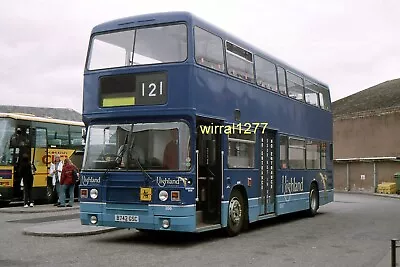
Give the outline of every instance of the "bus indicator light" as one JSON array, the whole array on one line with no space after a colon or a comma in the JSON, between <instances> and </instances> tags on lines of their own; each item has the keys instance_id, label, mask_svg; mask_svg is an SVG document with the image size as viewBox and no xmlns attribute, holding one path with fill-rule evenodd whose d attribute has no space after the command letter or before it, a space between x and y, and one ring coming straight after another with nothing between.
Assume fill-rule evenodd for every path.
<instances>
[{"instance_id":1,"label":"bus indicator light","mask_svg":"<svg viewBox=\"0 0 400 267\"><path fill-rule=\"evenodd\" d=\"M81 198L88 198L88 189L81 189L80 192Z\"/></svg>"},{"instance_id":2,"label":"bus indicator light","mask_svg":"<svg viewBox=\"0 0 400 267\"><path fill-rule=\"evenodd\" d=\"M171 191L171 200L174 201L180 201L180 192L178 191Z\"/></svg>"}]
</instances>

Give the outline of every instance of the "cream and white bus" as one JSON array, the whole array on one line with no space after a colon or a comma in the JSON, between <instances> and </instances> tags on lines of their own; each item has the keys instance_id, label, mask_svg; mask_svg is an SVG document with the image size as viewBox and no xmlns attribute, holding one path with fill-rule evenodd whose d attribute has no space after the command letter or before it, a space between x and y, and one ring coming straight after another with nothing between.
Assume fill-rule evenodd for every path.
<instances>
[{"instance_id":1,"label":"cream and white bus","mask_svg":"<svg viewBox=\"0 0 400 267\"><path fill-rule=\"evenodd\" d=\"M33 189L32 194L35 201L43 201L50 203L55 201L56 194L52 184L52 179L48 175L48 171L55 154L59 154L62 160L67 157L80 169L82 164L83 157L84 143L83 134L85 130L83 122L72 121L55 119L35 116L30 114L12 113L0 113L0 201L2 205L7 204L12 201L18 201L23 199L23 193L20 179L18 172L19 159L25 153L29 155L36 169L34 177Z\"/></svg>"}]
</instances>

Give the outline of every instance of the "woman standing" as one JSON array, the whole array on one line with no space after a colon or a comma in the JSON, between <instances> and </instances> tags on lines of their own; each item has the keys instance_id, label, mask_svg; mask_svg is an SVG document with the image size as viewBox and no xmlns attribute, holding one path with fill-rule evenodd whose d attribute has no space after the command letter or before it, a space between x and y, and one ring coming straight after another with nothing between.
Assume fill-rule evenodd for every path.
<instances>
[{"instance_id":1,"label":"woman standing","mask_svg":"<svg viewBox=\"0 0 400 267\"><path fill-rule=\"evenodd\" d=\"M76 166L71 162L69 158L65 158L62 170L60 183L61 187L61 191L60 204L58 207L64 207L65 205L65 200L66 192L68 189L69 195L69 203L66 207L72 207L74 202L74 195L75 177L74 172L78 173L78 170Z\"/></svg>"},{"instance_id":2,"label":"woman standing","mask_svg":"<svg viewBox=\"0 0 400 267\"><path fill-rule=\"evenodd\" d=\"M60 196L61 192L60 187L60 179L62 171L63 165L62 161L60 161L60 155L56 154L55 153L54 162L52 162L50 166L49 175L52 176L52 184L57 193L57 197L58 199L56 204L53 205L58 206L60 203Z\"/></svg>"},{"instance_id":3,"label":"woman standing","mask_svg":"<svg viewBox=\"0 0 400 267\"><path fill-rule=\"evenodd\" d=\"M22 181L23 179L24 193L24 207L27 208L28 206L33 207L32 191L33 181L34 176L33 178L32 168L31 164L29 160L29 156L27 154L23 154L21 163L19 167L19 171Z\"/></svg>"}]
</instances>

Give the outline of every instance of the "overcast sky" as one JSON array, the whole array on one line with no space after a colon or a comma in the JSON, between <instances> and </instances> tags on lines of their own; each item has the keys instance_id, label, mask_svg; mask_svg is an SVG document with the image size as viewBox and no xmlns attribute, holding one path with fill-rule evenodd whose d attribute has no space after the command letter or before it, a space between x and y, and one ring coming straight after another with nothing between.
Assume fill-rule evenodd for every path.
<instances>
[{"instance_id":1,"label":"overcast sky","mask_svg":"<svg viewBox=\"0 0 400 267\"><path fill-rule=\"evenodd\" d=\"M90 30L97 24L113 19L146 13L187 10L245 40L329 85L333 101L382 82L400 77L400 0L311 0L295 1L249 0L244 1L232 0L171 0L131 1L108 0L48 1L28 0L0 0L0 105L22 105L72 108L82 113L82 97L83 71Z\"/></svg>"}]
</instances>

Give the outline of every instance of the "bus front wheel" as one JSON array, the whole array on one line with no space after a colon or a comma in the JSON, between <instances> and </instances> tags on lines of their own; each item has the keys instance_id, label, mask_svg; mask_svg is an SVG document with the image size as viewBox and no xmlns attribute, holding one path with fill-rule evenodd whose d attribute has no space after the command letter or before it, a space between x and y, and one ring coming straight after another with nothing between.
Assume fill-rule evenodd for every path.
<instances>
[{"instance_id":1,"label":"bus front wheel","mask_svg":"<svg viewBox=\"0 0 400 267\"><path fill-rule=\"evenodd\" d=\"M228 206L228 219L226 233L227 231L228 236L234 236L238 235L241 231L244 225L245 219L245 207L243 197L241 193L237 190L234 190L231 194Z\"/></svg>"}]
</instances>

